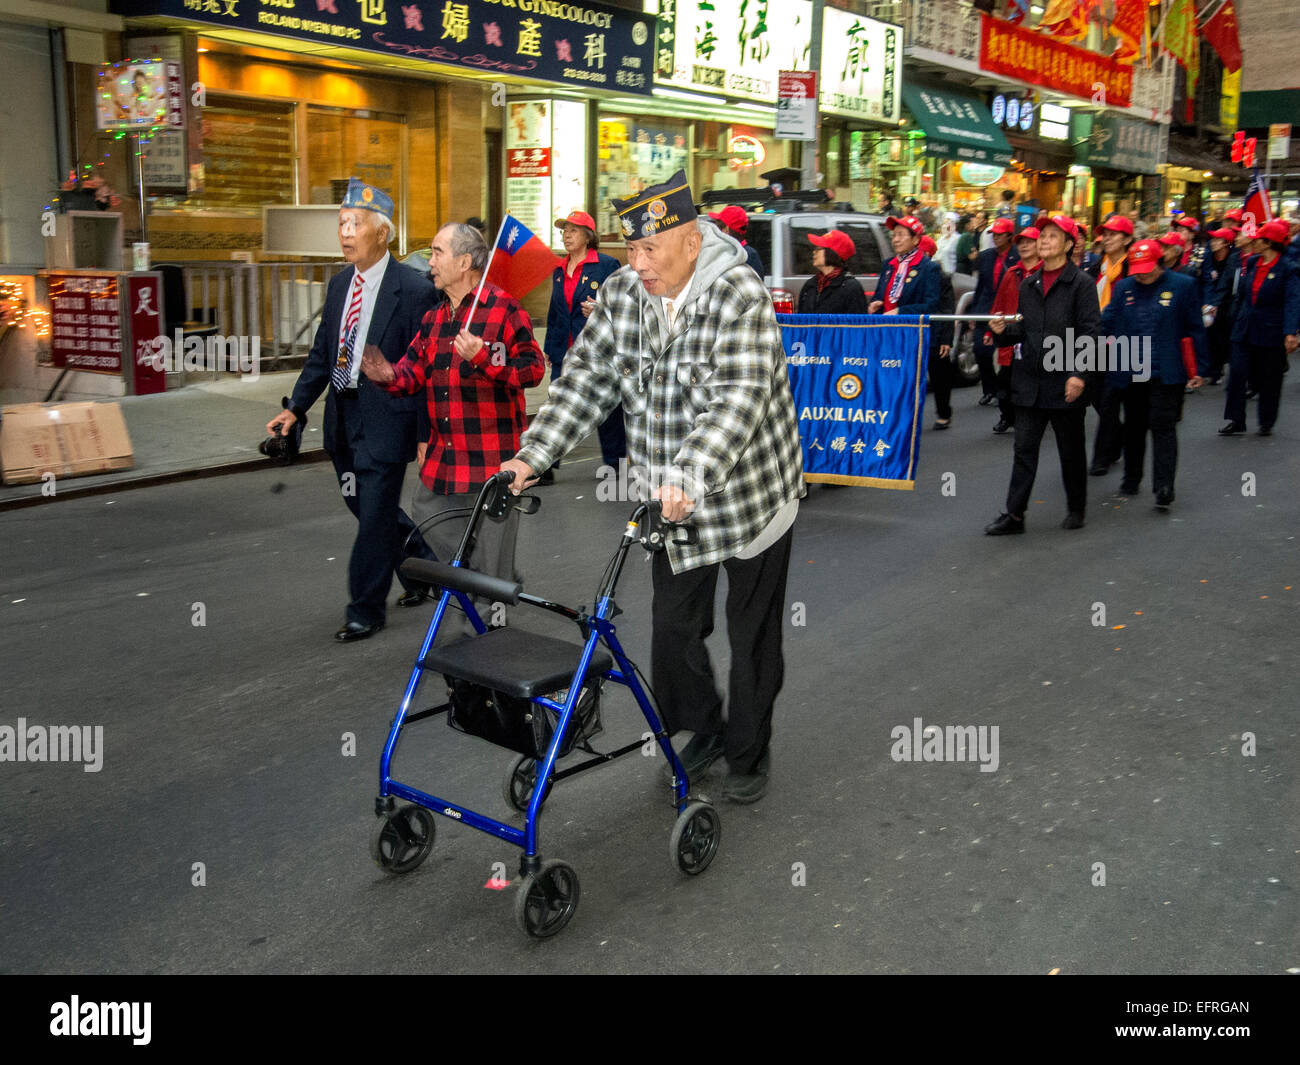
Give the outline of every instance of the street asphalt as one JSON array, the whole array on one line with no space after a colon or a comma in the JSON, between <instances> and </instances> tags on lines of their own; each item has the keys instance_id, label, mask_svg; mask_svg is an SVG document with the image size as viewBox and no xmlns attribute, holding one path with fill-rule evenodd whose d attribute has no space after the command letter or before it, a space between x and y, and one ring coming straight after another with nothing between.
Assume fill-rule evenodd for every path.
<instances>
[{"instance_id":1,"label":"street asphalt","mask_svg":"<svg viewBox=\"0 0 1300 1065\"><path fill-rule=\"evenodd\" d=\"M770 791L756 806L721 806L722 844L710 869L688 880L668 860L673 816L658 759L633 755L558 785L541 818L542 856L569 861L582 883L575 918L554 940L528 941L512 918L519 851L442 817L431 857L408 875L388 877L368 858L379 755L432 608L390 609L388 627L368 642L338 645L353 523L323 462L63 501L0 514L0 632L6 693L0 726L102 725L102 766L0 761L0 971L12 973L1276 973L1300 971L1296 821L1300 567L1300 375L1288 378L1277 435L1218 438L1223 389L1187 398L1177 502L1167 515L1153 509L1148 474L1140 498L1116 498L1120 473L1091 480L1087 527L1069 533L1053 439L1047 434L1026 536L984 537L1008 486L1012 439L990 434L997 415L960 390L951 431L925 434L915 492L811 486L795 527L786 630L786 685L776 705ZM565 465L520 533L519 560L529 591L586 607L633 504L598 501L590 450ZM439 717L407 728L394 764L397 779L520 825L499 796L509 753L451 731ZM976 726L988 741L981 761L897 761L917 718L922 727ZM649 669L649 565L633 554L619 590L619 633L631 655ZM606 686L604 747L634 740L645 726L628 692ZM511 622L568 637L557 618L519 607ZM720 596L714 667L727 676ZM696 789L717 796L721 762ZM493 889L494 863L503 863L511 888ZM433 679L417 701L441 701Z\"/></svg>"}]
</instances>

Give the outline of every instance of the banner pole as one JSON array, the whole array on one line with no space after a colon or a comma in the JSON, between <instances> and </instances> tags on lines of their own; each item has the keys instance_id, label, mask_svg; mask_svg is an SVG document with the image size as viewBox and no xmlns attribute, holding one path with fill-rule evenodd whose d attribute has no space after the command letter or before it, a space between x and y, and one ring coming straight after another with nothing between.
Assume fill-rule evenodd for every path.
<instances>
[{"instance_id":1,"label":"banner pole","mask_svg":"<svg viewBox=\"0 0 1300 1065\"><path fill-rule=\"evenodd\" d=\"M926 321L931 322L990 321L997 319L1014 323L1023 321L1023 316L1019 314L1011 315L983 314L967 314L963 315L953 314L927 315L922 316Z\"/></svg>"},{"instance_id":2,"label":"banner pole","mask_svg":"<svg viewBox=\"0 0 1300 1065\"><path fill-rule=\"evenodd\" d=\"M491 251L472 304L463 327L468 330L474 312L480 300L482 289L486 282L495 253L499 244L500 238L505 226L504 216L492 245Z\"/></svg>"}]
</instances>

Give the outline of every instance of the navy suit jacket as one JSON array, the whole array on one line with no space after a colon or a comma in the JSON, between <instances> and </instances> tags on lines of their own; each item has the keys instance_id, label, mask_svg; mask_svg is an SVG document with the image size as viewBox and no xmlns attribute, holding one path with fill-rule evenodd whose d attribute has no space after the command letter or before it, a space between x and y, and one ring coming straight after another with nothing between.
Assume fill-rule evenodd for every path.
<instances>
[{"instance_id":1,"label":"navy suit jacket","mask_svg":"<svg viewBox=\"0 0 1300 1065\"><path fill-rule=\"evenodd\" d=\"M560 362L570 346L569 338L571 333L575 339L587 322L580 305L587 299L594 299L601 284L620 266L614 258L598 252L598 262L582 264L571 304L566 307L564 297L564 265L558 265L554 268L552 295L548 311L544 350L549 361Z\"/></svg>"},{"instance_id":2,"label":"navy suit jacket","mask_svg":"<svg viewBox=\"0 0 1300 1065\"><path fill-rule=\"evenodd\" d=\"M1282 348L1285 335L1300 334L1300 273L1281 256L1265 268L1266 276L1256 297L1253 291L1253 284L1257 270L1261 269L1260 256L1255 256L1249 262L1239 284L1231 340L1263 347Z\"/></svg>"},{"instance_id":3,"label":"navy suit jacket","mask_svg":"<svg viewBox=\"0 0 1300 1065\"><path fill-rule=\"evenodd\" d=\"M436 289L420 272L391 258L379 286L365 343L376 345L391 363L400 361L419 329L424 314L434 306ZM322 439L326 453L335 454L338 414L335 391L330 385L333 368L338 352L339 333L345 303L353 282L355 268L350 265L331 279L315 340L290 398L290 409L301 417L323 393L327 393ZM426 404L425 396L393 396L360 373L358 381L358 397L365 438L373 456L381 462L404 463L414 460L418 435L419 413Z\"/></svg>"},{"instance_id":4,"label":"navy suit jacket","mask_svg":"<svg viewBox=\"0 0 1300 1065\"><path fill-rule=\"evenodd\" d=\"M989 248L979 253L975 266L977 281L970 312L976 314L988 313L994 303L1001 278L998 279L998 284L994 284L994 271L998 254L996 248ZM1019 262L1019 255L1013 244L1008 250L1006 259L1004 263L1002 277L1014 263Z\"/></svg>"},{"instance_id":5,"label":"navy suit jacket","mask_svg":"<svg viewBox=\"0 0 1300 1065\"><path fill-rule=\"evenodd\" d=\"M910 270L901 290L897 312L902 315L922 315L939 313L937 309L940 301L942 269L927 256L922 255L918 264ZM881 270L876 290L868 303L878 300L884 302L888 287L894 259Z\"/></svg>"},{"instance_id":6,"label":"navy suit jacket","mask_svg":"<svg viewBox=\"0 0 1300 1065\"><path fill-rule=\"evenodd\" d=\"M1199 284L1194 276L1165 269L1159 280L1149 285L1142 283L1137 276L1125 277L1116 283L1110 300L1102 316L1102 332L1104 336L1128 338L1130 343L1139 338L1150 337L1152 358L1151 374L1165 384L1184 384L1188 379L1182 356L1183 337L1193 340L1199 376L1207 376L1209 367L1206 331L1201 314ZM1134 375L1112 370L1107 376L1107 384L1114 388L1125 388Z\"/></svg>"}]
</instances>

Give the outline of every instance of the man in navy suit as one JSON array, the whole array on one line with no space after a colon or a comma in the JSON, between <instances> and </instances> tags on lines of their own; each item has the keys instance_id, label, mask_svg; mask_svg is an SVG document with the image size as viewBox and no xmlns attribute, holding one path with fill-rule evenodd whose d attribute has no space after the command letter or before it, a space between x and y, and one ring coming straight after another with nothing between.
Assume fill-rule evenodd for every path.
<instances>
[{"instance_id":1,"label":"man in navy suit","mask_svg":"<svg viewBox=\"0 0 1300 1065\"><path fill-rule=\"evenodd\" d=\"M346 504L359 521L349 564L349 602L344 626L335 633L336 641L367 639L384 626L386 598L406 540L414 525L398 505L406 466L416 457L420 396L392 396L360 374L363 349L376 347L389 362L399 362L435 299L434 286L416 270L394 261L386 247L393 237L392 200L387 194L352 178L339 214L339 237L344 259L352 265L330 280L318 332L286 409L268 424L269 433L287 431L325 391L324 448L332 458ZM427 594L424 588L410 588L398 601L403 606L417 605ZM417 538L416 548L422 555L427 550Z\"/></svg>"}]
</instances>

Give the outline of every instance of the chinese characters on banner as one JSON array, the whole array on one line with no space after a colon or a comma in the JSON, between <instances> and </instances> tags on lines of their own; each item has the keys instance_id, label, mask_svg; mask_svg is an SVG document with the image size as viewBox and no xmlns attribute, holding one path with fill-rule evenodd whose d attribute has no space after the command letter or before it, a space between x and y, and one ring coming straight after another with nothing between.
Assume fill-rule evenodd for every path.
<instances>
[{"instance_id":1,"label":"chinese characters on banner","mask_svg":"<svg viewBox=\"0 0 1300 1065\"><path fill-rule=\"evenodd\" d=\"M54 366L99 373L120 374L122 369L122 341L117 274L73 274L51 273L49 279L51 338L51 355Z\"/></svg>"},{"instance_id":2,"label":"chinese characters on banner","mask_svg":"<svg viewBox=\"0 0 1300 1065\"><path fill-rule=\"evenodd\" d=\"M131 327L131 342L133 350L133 390L136 395L156 394L165 391L165 374L158 341L163 335L161 276L154 275L129 275L126 280L127 305Z\"/></svg>"},{"instance_id":3,"label":"chinese characters on banner","mask_svg":"<svg viewBox=\"0 0 1300 1065\"><path fill-rule=\"evenodd\" d=\"M167 16L224 27L273 34L494 73L648 95L653 82L654 16L608 7L600 3L535 0L297 0L110 0L111 12L127 17Z\"/></svg>"},{"instance_id":4,"label":"chinese characters on banner","mask_svg":"<svg viewBox=\"0 0 1300 1065\"><path fill-rule=\"evenodd\" d=\"M982 69L1061 91L1086 99L1094 99L1113 107L1130 107L1132 91L1132 67L1074 46L1056 41L1027 29L982 14L980 65Z\"/></svg>"}]
</instances>

